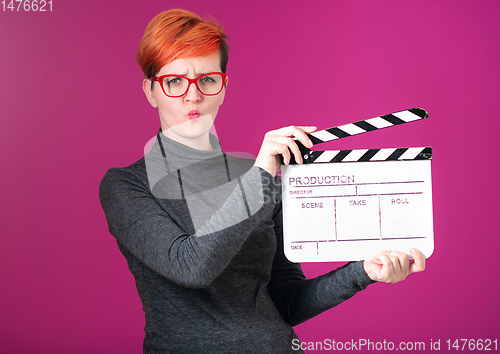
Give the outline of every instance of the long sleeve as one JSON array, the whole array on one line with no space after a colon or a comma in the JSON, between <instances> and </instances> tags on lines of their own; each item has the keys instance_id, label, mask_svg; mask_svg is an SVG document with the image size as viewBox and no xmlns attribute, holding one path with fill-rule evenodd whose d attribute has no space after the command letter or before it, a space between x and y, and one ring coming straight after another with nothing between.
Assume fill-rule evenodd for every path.
<instances>
[{"instance_id":1,"label":"long sleeve","mask_svg":"<svg viewBox=\"0 0 500 354\"><path fill-rule=\"evenodd\" d=\"M188 288L205 288L217 278L239 251L255 226L272 213L273 199L277 187L267 181L273 178L263 170L253 167L240 178L220 208L207 218L201 236L197 236L193 228L185 225L192 225L186 201L182 199L170 200L161 199L154 196L144 179L127 170L121 169L112 169L107 172L100 185L100 200L108 222L110 232L117 239L118 243L143 263L172 282ZM245 213L245 218L241 218L241 213Z\"/></svg>"},{"instance_id":2,"label":"long sleeve","mask_svg":"<svg viewBox=\"0 0 500 354\"><path fill-rule=\"evenodd\" d=\"M165 154L151 153L128 167L110 169L103 178L99 190L101 203L107 219L110 232L115 237L133 275L142 302L146 320L144 347L146 352L164 353L171 352L259 352L290 353L292 340L299 340L291 327L346 299L365 286L366 274L352 275L357 268L350 266L315 279L306 280L298 264L291 263L284 257L283 246L280 179L254 166L254 161L224 155L219 151L195 151L165 139Z\"/></svg>"},{"instance_id":3,"label":"long sleeve","mask_svg":"<svg viewBox=\"0 0 500 354\"><path fill-rule=\"evenodd\" d=\"M352 262L321 276L311 279L306 279L301 269L300 264L291 262L285 257L283 247L283 231L281 204L276 207L274 218L275 230L277 238L277 251L273 263L271 278L268 288L271 296L281 315L290 325L297 325L333 307L350 298L374 282L368 277L363 268L363 262Z\"/></svg>"}]
</instances>

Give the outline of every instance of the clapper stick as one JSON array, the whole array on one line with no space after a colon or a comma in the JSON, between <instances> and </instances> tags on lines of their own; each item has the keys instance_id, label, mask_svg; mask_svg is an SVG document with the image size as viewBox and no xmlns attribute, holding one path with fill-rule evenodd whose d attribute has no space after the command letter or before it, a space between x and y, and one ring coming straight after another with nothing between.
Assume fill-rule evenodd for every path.
<instances>
[{"instance_id":1,"label":"clapper stick","mask_svg":"<svg viewBox=\"0 0 500 354\"><path fill-rule=\"evenodd\" d=\"M424 159L428 159L432 158L432 150L430 147L412 148L376 149L346 150L312 151L304 146L297 140L296 142L301 152L304 163L335 162L368 161L405 160ZM313 144L317 144L377 130L427 118L428 114L423 108L413 108L373 118L326 129L307 134ZM292 154L290 164L297 164Z\"/></svg>"}]
</instances>

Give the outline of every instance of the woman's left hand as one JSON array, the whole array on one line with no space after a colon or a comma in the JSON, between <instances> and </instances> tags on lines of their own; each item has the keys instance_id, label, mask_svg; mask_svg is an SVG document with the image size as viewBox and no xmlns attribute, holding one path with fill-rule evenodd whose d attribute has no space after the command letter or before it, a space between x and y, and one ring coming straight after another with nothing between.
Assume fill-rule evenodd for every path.
<instances>
[{"instance_id":1,"label":"woman's left hand","mask_svg":"<svg viewBox=\"0 0 500 354\"><path fill-rule=\"evenodd\" d=\"M425 258L423 254L415 248L410 249L414 262L410 262L409 256L405 253L396 251L387 251L384 253L378 254L370 260L364 260L364 269L367 274L372 280L389 283L396 283L405 279L409 274L423 271L425 268Z\"/></svg>"}]
</instances>

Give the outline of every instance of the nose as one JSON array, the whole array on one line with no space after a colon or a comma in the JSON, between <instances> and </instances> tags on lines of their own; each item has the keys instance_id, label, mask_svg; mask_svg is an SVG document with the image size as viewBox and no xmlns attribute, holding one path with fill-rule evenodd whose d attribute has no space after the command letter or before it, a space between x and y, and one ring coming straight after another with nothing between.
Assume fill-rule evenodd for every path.
<instances>
[{"instance_id":1,"label":"nose","mask_svg":"<svg viewBox=\"0 0 500 354\"><path fill-rule=\"evenodd\" d=\"M185 99L190 102L199 102L201 99L201 94L198 89L195 83L190 83L188 90L186 94Z\"/></svg>"}]
</instances>

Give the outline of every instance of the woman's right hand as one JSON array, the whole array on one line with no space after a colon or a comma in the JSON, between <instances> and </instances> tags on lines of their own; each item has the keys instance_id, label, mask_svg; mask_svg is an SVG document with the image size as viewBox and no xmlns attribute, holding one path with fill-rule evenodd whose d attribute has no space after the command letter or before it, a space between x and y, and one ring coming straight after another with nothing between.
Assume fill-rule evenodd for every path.
<instances>
[{"instance_id":1,"label":"woman's right hand","mask_svg":"<svg viewBox=\"0 0 500 354\"><path fill-rule=\"evenodd\" d=\"M295 160L298 164L302 164L303 160L299 149L293 138L294 137L302 143L306 148L312 148L313 145L307 134L316 131L317 127L299 126L289 126L277 130L269 131L265 136L260 150L255 162L254 166L258 166L266 171L274 177L280 169L281 165L279 155L282 155L284 164L288 165L291 157L291 153L293 153Z\"/></svg>"}]
</instances>

